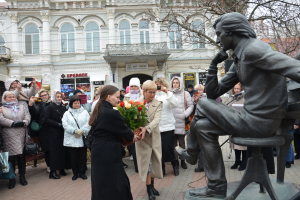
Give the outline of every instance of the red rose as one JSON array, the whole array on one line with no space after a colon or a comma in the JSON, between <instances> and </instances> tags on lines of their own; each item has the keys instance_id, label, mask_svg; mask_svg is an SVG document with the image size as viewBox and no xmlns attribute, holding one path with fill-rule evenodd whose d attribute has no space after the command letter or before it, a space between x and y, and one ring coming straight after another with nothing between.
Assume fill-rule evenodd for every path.
<instances>
[{"instance_id":1,"label":"red rose","mask_svg":"<svg viewBox=\"0 0 300 200\"><path fill-rule=\"evenodd\" d=\"M120 106L123 107L125 106L125 104L122 100L122 102L120 102Z\"/></svg>"},{"instance_id":2,"label":"red rose","mask_svg":"<svg viewBox=\"0 0 300 200\"><path fill-rule=\"evenodd\" d=\"M138 110L141 111L142 111L142 107L138 107Z\"/></svg>"},{"instance_id":3,"label":"red rose","mask_svg":"<svg viewBox=\"0 0 300 200\"><path fill-rule=\"evenodd\" d=\"M144 105L146 105L146 100L144 100Z\"/></svg>"}]
</instances>

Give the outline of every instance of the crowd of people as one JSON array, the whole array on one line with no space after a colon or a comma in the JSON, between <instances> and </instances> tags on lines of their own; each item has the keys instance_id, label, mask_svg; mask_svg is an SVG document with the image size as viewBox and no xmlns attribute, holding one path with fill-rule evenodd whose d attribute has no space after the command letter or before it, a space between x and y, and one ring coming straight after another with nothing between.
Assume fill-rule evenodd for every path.
<instances>
[{"instance_id":1,"label":"crowd of people","mask_svg":"<svg viewBox=\"0 0 300 200\"><path fill-rule=\"evenodd\" d=\"M38 90L34 77L30 89L24 89L18 80L10 79L5 82L6 91L3 95L0 116L1 135L3 142L3 152L9 152L9 162L11 162L13 173L17 162L20 184L24 186L28 184L25 178L26 164L24 149L26 142L30 137L45 154L45 160L50 179L60 179L60 176L68 176L64 169L72 169L72 180L74 181L78 178L87 179L86 173L87 169L87 154L88 148L84 145L83 138L91 133L93 137L93 142L90 148L91 158L92 199L118 199L119 195L127 199L132 199L129 180L123 168L128 166L121 160L125 153L124 147L128 149L129 153L133 158L135 170L146 184L149 199L154 200L159 193L154 186L155 178L162 178L166 174L165 163L171 162L174 176L179 176L179 168L188 169L185 160L178 158L174 152L175 145L185 149L185 138L194 115L199 100L206 97L204 86L200 84L194 86L190 84L185 88L182 78L175 76L168 83L165 78L160 77L152 81L148 80L141 84L139 78L132 78L129 83L129 89L119 89L110 85L98 87L92 102L82 104L82 100L79 95L84 93L80 90L75 90L66 107L63 101L63 94L59 91L55 91L51 97L47 90ZM140 128L141 132L139 136L135 135L126 124L124 118L114 109L120 101L144 102L147 112L148 122ZM248 148L230 143L230 147L235 153L235 162L231 169L246 170ZM243 104L244 100L243 88L240 83L231 88L231 96L225 103L226 105ZM203 172L202 156L200 154L195 172ZM295 135L300 135L299 127L300 123L296 122L291 129ZM120 136L126 140L134 143L126 147L121 145ZM8 188L13 189L16 183L15 178L10 178ZM300 158L299 138L295 145L297 154L296 159ZM287 167L295 158L287 158ZM223 101L219 97L216 101ZM267 164L272 168L272 163Z\"/></svg>"}]
</instances>

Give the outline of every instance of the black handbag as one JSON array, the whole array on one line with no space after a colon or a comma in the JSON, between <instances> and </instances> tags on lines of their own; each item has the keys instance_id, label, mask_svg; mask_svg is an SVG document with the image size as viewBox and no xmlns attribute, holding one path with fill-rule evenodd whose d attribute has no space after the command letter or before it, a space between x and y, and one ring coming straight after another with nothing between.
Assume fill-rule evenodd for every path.
<instances>
[{"instance_id":1,"label":"black handbag","mask_svg":"<svg viewBox=\"0 0 300 200\"><path fill-rule=\"evenodd\" d=\"M83 143L85 148L91 148L91 143L88 138L88 136L89 135L91 131L89 131L88 135L87 136L82 135L82 137ZM78 129L80 129L79 125L78 125L77 121L71 112L68 112L71 114L75 121L77 125Z\"/></svg>"},{"instance_id":2,"label":"black handbag","mask_svg":"<svg viewBox=\"0 0 300 200\"><path fill-rule=\"evenodd\" d=\"M23 151L24 155L34 155L38 154L38 149L36 144L32 142L27 132L27 128L29 127L25 127L26 132L25 130L24 148Z\"/></svg>"}]
</instances>

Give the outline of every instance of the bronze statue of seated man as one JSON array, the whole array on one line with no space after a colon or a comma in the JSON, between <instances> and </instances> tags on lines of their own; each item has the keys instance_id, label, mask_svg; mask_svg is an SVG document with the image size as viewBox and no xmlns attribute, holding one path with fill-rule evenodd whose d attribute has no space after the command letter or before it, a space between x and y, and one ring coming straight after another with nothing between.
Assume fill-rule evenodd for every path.
<instances>
[{"instance_id":1,"label":"bronze statue of seated man","mask_svg":"<svg viewBox=\"0 0 300 200\"><path fill-rule=\"evenodd\" d=\"M300 62L281 53L274 51L268 44L257 39L254 31L247 20L241 13L228 13L220 17L215 21L214 26L217 36L217 41L223 48L212 60L207 74L206 89L208 99L203 99L199 100L194 118L192 122L190 131L187 137L187 149L176 148L177 153L191 164L196 164L199 153L203 159L204 170L208 179L208 183L207 187L190 191L191 195L202 197L226 197L227 189L227 183L221 149L218 140L219 135L232 135L238 137L263 138L273 136L277 131L281 121L285 114L288 101L286 76L300 84ZM231 89L231 88L239 82L240 82L245 91L245 97L244 110L238 111L214 100ZM222 62L229 57L225 52L231 49L233 50L233 54L234 62L228 71L222 79L218 81L217 74L217 64Z\"/></svg>"}]
</instances>

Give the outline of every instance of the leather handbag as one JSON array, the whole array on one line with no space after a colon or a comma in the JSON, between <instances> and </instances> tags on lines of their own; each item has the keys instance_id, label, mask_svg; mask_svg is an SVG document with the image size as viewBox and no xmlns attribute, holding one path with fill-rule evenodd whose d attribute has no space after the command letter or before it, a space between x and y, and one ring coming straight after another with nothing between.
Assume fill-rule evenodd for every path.
<instances>
[{"instance_id":1,"label":"leather handbag","mask_svg":"<svg viewBox=\"0 0 300 200\"><path fill-rule=\"evenodd\" d=\"M186 117L185 120L185 131L188 131L190 129L190 125L193 118L193 116L189 115L191 116ZM184 105L186 111L186 104L185 91L184 93Z\"/></svg>"},{"instance_id":2,"label":"leather handbag","mask_svg":"<svg viewBox=\"0 0 300 200\"><path fill-rule=\"evenodd\" d=\"M91 148L92 143L87 137L89 136L86 136L82 135L82 137L83 143L85 148ZM78 125L77 121L71 112L68 112L71 114L75 121L78 128L79 129L80 129L79 124ZM87 134L89 135L91 131Z\"/></svg>"},{"instance_id":3,"label":"leather handbag","mask_svg":"<svg viewBox=\"0 0 300 200\"><path fill-rule=\"evenodd\" d=\"M25 155L34 155L38 154L38 149L36 144L32 142L32 141L27 132L27 127L25 127L26 131L25 132L24 147L23 152Z\"/></svg>"}]
</instances>

